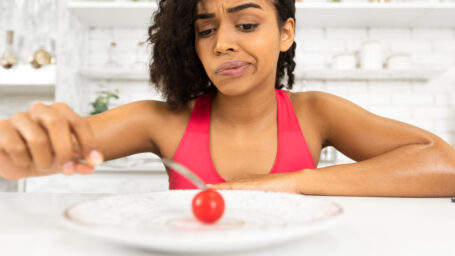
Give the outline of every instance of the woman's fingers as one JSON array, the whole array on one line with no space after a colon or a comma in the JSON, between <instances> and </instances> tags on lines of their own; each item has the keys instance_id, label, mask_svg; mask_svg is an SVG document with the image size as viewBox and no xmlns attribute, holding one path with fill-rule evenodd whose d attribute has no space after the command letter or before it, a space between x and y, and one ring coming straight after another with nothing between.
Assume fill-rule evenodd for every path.
<instances>
[{"instance_id":1,"label":"woman's fingers","mask_svg":"<svg viewBox=\"0 0 455 256\"><path fill-rule=\"evenodd\" d=\"M48 136L46 132L36 123L31 119L28 113L23 112L15 115L11 118L11 122L15 128L21 135L25 141L29 151L31 155L36 168L40 170L46 170L51 168L53 159L52 151Z\"/></svg>"},{"instance_id":2,"label":"woman's fingers","mask_svg":"<svg viewBox=\"0 0 455 256\"><path fill-rule=\"evenodd\" d=\"M73 144L72 146L70 127L65 117L61 115L58 111L45 105L41 103L34 103L30 108L29 113L32 120L38 123L44 127L47 132L50 139L52 148L57 159L61 167L69 167L70 163L74 158Z\"/></svg>"},{"instance_id":3,"label":"woman's fingers","mask_svg":"<svg viewBox=\"0 0 455 256\"><path fill-rule=\"evenodd\" d=\"M103 157L99 150L97 149L95 135L89 124L86 120L75 113L66 105L61 103L57 103L50 106L56 110L65 117L71 127L71 131L75 134L77 142L77 146L82 152L83 157L90 165L94 166L103 163Z\"/></svg>"},{"instance_id":4,"label":"woman's fingers","mask_svg":"<svg viewBox=\"0 0 455 256\"><path fill-rule=\"evenodd\" d=\"M46 173L57 172L61 172L68 175L75 173L84 174L88 174L94 172L94 166L103 163L103 157L96 145L96 140L92 129L88 121L76 114L66 105L62 103L57 103L51 106L47 106L41 103L35 103L30 108L28 112L18 113L8 120L0 120L0 153L2 153L3 164L7 164L11 167L0 169L2 176L15 178L28 176L32 174L39 176ZM12 165L16 165L15 174L9 173ZM85 161L78 162L81 158Z\"/></svg>"},{"instance_id":5,"label":"woman's fingers","mask_svg":"<svg viewBox=\"0 0 455 256\"><path fill-rule=\"evenodd\" d=\"M90 174L94 172L95 168L95 167L90 165L76 162L75 165L75 173L86 175L84 174Z\"/></svg>"},{"instance_id":6,"label":"woman's fingers","mask_svg":"<svg viewBox=\"0 0 455 256\"><path fill-rule=\"evenodd\" d=\"M16 130L12 124L10 120L0 120L0 130L3 132L0 132L0 144L1 150L7 153L10 157L14 163L20 167L24 167L25 168L31 165L32 160L25 142L21 136Z\"/></svg>"}]
</instances>

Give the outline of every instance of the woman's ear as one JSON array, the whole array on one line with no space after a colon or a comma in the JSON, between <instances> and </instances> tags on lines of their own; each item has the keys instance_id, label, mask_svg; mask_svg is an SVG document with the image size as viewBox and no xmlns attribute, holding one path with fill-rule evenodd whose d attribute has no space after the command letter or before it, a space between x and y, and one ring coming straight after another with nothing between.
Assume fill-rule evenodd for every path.
<instances>
[{"instance_id":1,"label":"woman's ear","mask_svg":"<svg viewBox=\"0 0 455 256\"><path fill-rule=\"evenodd\" d=\"M292 45L294 41L295 26L295 22L293 18L288 18L283 24L281 30L280 47L280 51L282 52L286 52Z\"/></svg>"}]
</instances>

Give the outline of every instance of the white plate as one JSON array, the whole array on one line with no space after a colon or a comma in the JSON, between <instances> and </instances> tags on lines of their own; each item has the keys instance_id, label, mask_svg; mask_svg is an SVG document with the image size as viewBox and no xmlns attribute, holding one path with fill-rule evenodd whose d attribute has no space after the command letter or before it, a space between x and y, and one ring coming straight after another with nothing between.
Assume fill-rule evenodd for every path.
<instances>
[{"instance_id":1,"label":"white plate","mask_svg":"<svg viewBox=\"0 0 455 256\"><path fill-rule=\"evenodd\" d=\"M210 225L200 223L193 216L191 210L191 200L199 190L176 190L170 191L112 196L80 203L66 209L63 215L63 222L70 228L91 235L133 246L160 251L188 253L229 252L269 246L296 239L303 236L326 228L336 220L342 214L342 208L332 202L302 195L256 191L219 191L225 200L226 208L223 216L217 223Z\"/></svg>"}]
</instances>

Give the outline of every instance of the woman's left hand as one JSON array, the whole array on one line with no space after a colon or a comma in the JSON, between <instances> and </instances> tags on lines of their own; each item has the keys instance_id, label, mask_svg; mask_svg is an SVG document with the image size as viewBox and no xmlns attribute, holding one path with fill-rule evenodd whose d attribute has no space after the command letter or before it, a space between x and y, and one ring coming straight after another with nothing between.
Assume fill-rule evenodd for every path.
<instances>
[{"instance_id":1,"label":"woman's left hand","mask_svg":"<svg viewBox=\"0 0 455 256\"><path fill-rule=\"evenodd\" d=\"M215 189L246 190L257 190L278 192L293 193L300 193L299 186L299 177L301 173L299 172L283 173L273 174L257 175L241 178L234 179L230 181L224 183L214 184L209 187Z\"/></svg>"}]
</instances>

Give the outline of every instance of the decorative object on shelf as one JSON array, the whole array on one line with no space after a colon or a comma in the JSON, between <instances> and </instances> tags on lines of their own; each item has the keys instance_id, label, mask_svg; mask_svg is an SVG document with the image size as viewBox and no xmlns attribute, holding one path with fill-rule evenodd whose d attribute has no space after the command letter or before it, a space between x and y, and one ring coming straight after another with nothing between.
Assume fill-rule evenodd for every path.
<instances>
[{"instance_id":1,"label":"decorative object on shelf","mask_svg":"<svg viewBox=\"0 0 455 256\"><path fill-rule=\"evenodd\" d=\"M332 67L333 69L342 70L351 70L356 69L357 65L357 58L355 54L356 53L347 52L343 52L345 53L340 53L333 56L332 61Z\"/></svg>"},{"instance_id":2,"label":"decorative object on shelf","mask_svg":"<svg viewBox=\"0 0 455 256\"><path fill-rule=\"evenodd\" d=\"M7 33L7 39L6 48L0 60L0 62L3 67L7 69L11 68L15 65L17 64L17 60L16 55L14 51L13 42L14 31L10 30L8 30Z\"/></svg>"},{"instance_id":3,"label":"decorative object on shelf","mask_svg":"<svg viewBox=\"0 0 455 256\"><path fill-rule=\"evenodd\" d=\"M109 47L108 50L108 58L105 64L105 68L118 68L122 66L116 60L118 55L117 54L117 43L115 42L111 42Z\"/></svg>"},{"instance_id":4,"label":"decorative object on shelf","mask_svg":"<svg viewBox=\"0 0 455 256\"><path fill-rule=\"evenodd\" d=\"M380 41L372 40L364 42L361 46L360 55L360 60L361 68L365 70L378 70L383 68L383 58L384 52Z\"/></svg>"},{"instance_id":5,"label":"decorative object on shelf","mask_svg":"<svg viewBox=\"0 0 455 256\"><path fill-rule=\"evenodd\" d=\"M57 10L58 0L38 0L34 1L16 1L21 11L19 16L21 20L20 34L23 38L23 48L21 53L22 59L21 57L22 62L31 64L35 68L40 68L44 65L55 64L52 60L52 58L55 53L55 47L51 44L54 44L57 36Z\"/></svg>"},{"instance_id":6,"label":"decorative object on shelf","mask_svg":"<svg viewBox=\"0 0 455 256\"><path fill-rule=\"evenodd\" d=\"M34 53L32 58L31 58L30 62L34 68L38 69L45 65L50 65L52 62L52 57L49 51L45 50L44 48L40 48Z\"/></svg>"},{"instance_id":7,"label":"decorative object on shelf","mask_svg":"<svg viewBox=\"0 0 455 256\"><path fill-rule=\"evenodd\" d=\"M109 103L112 98L117 99L119 99L119 91L120 90L116 89L114 91L108 90L103 90L99 93L100 95L96 98L94 102L90 103L93 108L93 111L89 114L93 115L101 113L108 110L109 106Z\"/></svg>"},{"instance_id":8,"label":"decorative object on shelf","mask_svg":"<svg viewBox=\"0 0 455 256\"><path fill-rule=\"evenodd\" d=\"M397 54L393 54L388 57L385 62L385 67L388 69L395 69L393 70L402 69L408 69L412 67L412 62L411 58L408 54L404 53L395 53Z\"/></svg>"}]
</instances>

